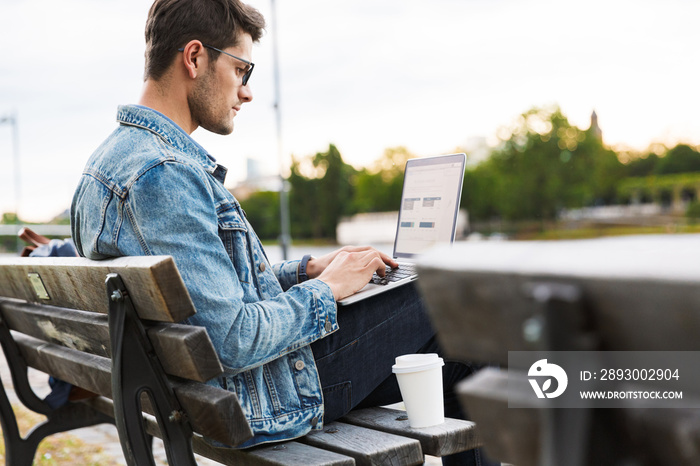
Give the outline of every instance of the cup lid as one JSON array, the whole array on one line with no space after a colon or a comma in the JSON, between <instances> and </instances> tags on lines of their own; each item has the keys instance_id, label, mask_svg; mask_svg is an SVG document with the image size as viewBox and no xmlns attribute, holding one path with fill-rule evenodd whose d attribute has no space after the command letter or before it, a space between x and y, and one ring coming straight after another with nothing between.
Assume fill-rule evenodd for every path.
<instances>
[{"instance_id":1,"label":"cup lid","mask_svg":"<svg viewBox=\"0 0 700 466\"><path fill-rule=\"evenodd\" d=\"M392 366L392 373L405 373L418 372L444 366L444 361L435 353L427 353L425 354L410 354L396 357L395 361L395 365Z\"/></svg>"}]
</instances>

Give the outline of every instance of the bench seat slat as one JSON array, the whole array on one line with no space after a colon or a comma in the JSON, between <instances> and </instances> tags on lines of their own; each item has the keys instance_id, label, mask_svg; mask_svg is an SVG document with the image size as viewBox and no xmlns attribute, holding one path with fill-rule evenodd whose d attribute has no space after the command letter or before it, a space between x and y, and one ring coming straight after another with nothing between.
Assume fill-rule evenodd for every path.
<instances>
[{"instance_id":1,"label":"bench seat slat","mask_svg":"<svg viewBox=\"0 0 700 466\"><path fill-rule=\"evenodd\" d=\"M107 316L103 314L29 303L17 300L0 299L0 308L2 316L9 328L42 340L108 358L112 357L109 346L109 332ZM204 382L220 374L223 370L213 346L204 328L180 324L157 324L148 328L148 334L161 363L166 373L186 379Z\"/></svg>"},{"instance_id":2,"label":"bench seat slat","mask_svg":"<svg viewBox=\"0 0 700 466\"><path fill-rule=\"evenodd\" d=\"M422 464L424 460L420 442L417 440L339 422L331 422L321 431L314 431L299 439L299 441L316 447L333 451L345 455L353 457L358 465L368 466L373 465L392 466Z\"/></svg>"},{"instance_id":3,"label":"bench seat slat","mask_svg":"<svg viewBox=\"0 0 700 466\"><path fill-rule=\"evenodd\" d=\"M229 445L237 445L251 437L252 433L235 394L231 392L196 382L182 382L171 380L176 395L196 432ZM111 386L111 361L108 359L45 342L21 334L13 333L13 337L17 343L24 358L29 366L78 386L112 399ZM153 412L146 403L143 410Z\"/></svg>"},{"instance_id":4,"label":"bench seat slat","mask_svg":"<svg viewBox=\"0 0 700 466\"><path fill-rule=\"evenodd\" d=\"M472 422L455 419L446 418L444 423L439 425L417 429L411 428L405 417L405 411L383 408L370 408L352 411L341 420L347 423L416 439L420 441L423 453L439 457L479 447L481 442L476 429L476 425Z\"/></svg>"},{"instance_id":5,"label":"bench seat slat","mask_svg":"<svg viewBox=\"0 0 700 466\"><path fill-rule=\"evenodd\" d=\"M108 261L97 261L76 257L29 257L0 259L0 296L10 297L62 307L105 313L108 311L108 301L105 289L105 276L110 273L118 273L121 277L130 293L138 314L142 319L169 322L180 322L195 313L193 303L171 256L135 256L115 258ZM44 300L38 297L28 276L29 273L38 273L50 299Z\"/></svg>"},{"instance_id":6,"label":"bench seat slat","mask_svg":"<svg viewBox=\"0 0 700 466\"><path fill-rule=\"evenodd\" d=\"M194 437L193 442L193 448L196 453L229 466L327 466L352 466L356 464L354 458L294 441L289 441L282 444L272 445L246 450L238 450L217 448L208 444L200 437Z\"/></svg>"},{"instance_id":7,"label":"bench seat slat","mask_svg":"<svg viewBox=\"0 0 700 466\"><path fill-rule=\"evenodd\" d=\"M239 466L352 466L356 464L353 458L293 441L268 445L244 450L221 448L214 447L204 441L202 437L195 434L192 441L195 453L226 465ZM103 397L98 397L85 401L89 406L109 416L114 416L113 401ZM162 438L160 430L153 416L146 416L146 427L149 434Z\"/></svg>"}]
</instances>

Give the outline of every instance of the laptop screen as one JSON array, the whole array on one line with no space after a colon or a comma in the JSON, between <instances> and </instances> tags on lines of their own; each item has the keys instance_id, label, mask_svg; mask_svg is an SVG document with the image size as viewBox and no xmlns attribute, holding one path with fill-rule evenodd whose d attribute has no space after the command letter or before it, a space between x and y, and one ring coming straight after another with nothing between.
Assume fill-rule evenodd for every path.
<instances>
[{"instance_id":1,"label":"laptop screen","mask_svg":"<svg viewBox=\"0 0 700 466\"><path fill-rule=\"evenodd\" d=\"M465 153L408 160L405 170L402 196L394 247L394 258L409 258L414 257L436 244L453 242L455 236L466 160Z\"/></svg>"}]
</instances>

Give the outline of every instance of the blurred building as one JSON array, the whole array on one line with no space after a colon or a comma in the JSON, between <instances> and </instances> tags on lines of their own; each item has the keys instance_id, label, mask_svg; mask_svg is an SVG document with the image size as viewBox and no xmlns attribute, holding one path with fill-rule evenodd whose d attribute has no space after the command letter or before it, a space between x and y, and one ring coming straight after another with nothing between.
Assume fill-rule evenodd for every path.
<instances>
[{"instance_id":1,"label":"blurred building","mask_svg":"<svg viewBox=\"0 0 700 466\"><path fill-rule=\"evenodd\" d=\"M268 175L264 174L263 166L259 160L251 158L246 158L246 178L229 191L240 201L249 198L253 193L261 191L272 191L276 192L280 191L281 186L281 182L278 175Z\"/></svg>"}]
</instances>

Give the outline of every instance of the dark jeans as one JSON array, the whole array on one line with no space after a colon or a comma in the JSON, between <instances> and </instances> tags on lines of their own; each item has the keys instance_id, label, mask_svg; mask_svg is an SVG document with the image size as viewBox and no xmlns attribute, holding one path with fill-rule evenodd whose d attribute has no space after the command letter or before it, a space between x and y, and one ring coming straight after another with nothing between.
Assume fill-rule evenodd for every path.
<instances>
[{"instance_id":1,"label":"dark jeans","mask_svg":"<svg viewBox=\"0 0 700 466\"><path fill-rule=\"evenodd\" d=\"M324 422L329 423L348 413L351 409L392 404L402 401L397 381L391 370L396 356L413 353L442 353L435 339L433 331L419 294L413 283L346 307L340 307L338 314L339 331L311 345L317 364L323 389L325 413ZM454 391L455 384L475 371L478 367L460 362L445 360L443 371L443 382L445 393L445 416L453 418L466 419ZM497 465L484 457L480 448L443 458L443 465Z\"/></svg>"}]
</instances>

